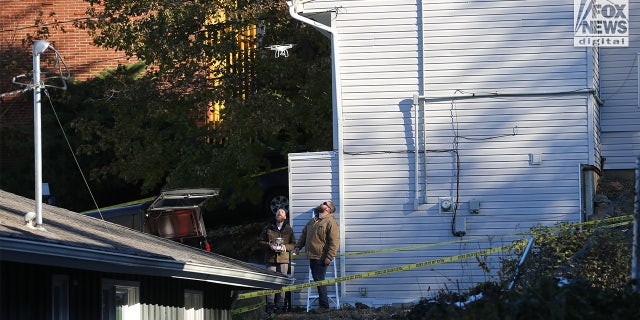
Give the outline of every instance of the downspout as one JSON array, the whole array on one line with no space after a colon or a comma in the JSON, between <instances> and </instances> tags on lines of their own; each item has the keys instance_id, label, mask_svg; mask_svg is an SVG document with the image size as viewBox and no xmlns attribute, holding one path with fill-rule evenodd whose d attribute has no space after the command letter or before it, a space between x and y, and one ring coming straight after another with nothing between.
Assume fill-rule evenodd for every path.
<instances>
[{"instance_id":1,"label":"downspout","mask_svg":"<svg viewBox=\"0 0 640 320\"><path fill-rule=\"evenodd\" d=\"M420 143L419 138L419 118L423 120L423 131L422 139L423 153L422 157L423 163L424 181L423 202L427 203L428 178L427 165L427 161L426 124L426 109L425 102L419 99L420 96L424 96L426 88L424 72L425 65L424 48L424 1L420 1L420 6L418 9L419 20L418 33L418 82L419 90L418 94L413 96L414 112L415 116L414 141L415 156L414 159L415 163L414 200L414 211L419 208L420 201L419 160Z\"/></svg>"},{"instance_id":2,"label":"downspout","mask_svg":"<svg viewBox=\"0 0 640 320\"><path fill-rule=\"evenodd\" d=\"M339 52L339 46L337 36L337 32L333 27L329 27L316 21L307 18L298 14L295 9L295 1L287 1L290 15L297 20L310 25L327 32L331 35L332 63L332 102L335 107L333 110L333 118L337 120L333 124L334 132L337 132L337 139L334 139L334 148L338 154L339 201L340 209L340 215L339 220L340 228L340 255L344 257L345 251L345 237L346 217L344 190L344 161L343 138L343 119L340 79ZM340 259L340 274L345 275L345 263L344 259ZM346 283L341 281L341 292L346 292Z\"/></svg>"}]
</instances>

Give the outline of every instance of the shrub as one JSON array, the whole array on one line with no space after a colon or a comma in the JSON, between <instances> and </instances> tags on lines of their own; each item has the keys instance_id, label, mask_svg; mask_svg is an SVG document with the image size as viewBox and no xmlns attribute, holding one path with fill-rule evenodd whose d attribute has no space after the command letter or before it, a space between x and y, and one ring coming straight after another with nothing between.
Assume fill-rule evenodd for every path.
<instances>
[{"instance_id":1,"label":"shrub","mask_svg":"<svg viewBox=\"0 0 640 320\"><path fill-rule=\"evenodd\" d=\"M536 320L571 319L640 319L640 293L633 292L630 282L631 247L632 235L627 225L617 226L600 225L593 227L561 224L553 228L537 227L530 230L535 242L522 266L517 266L519 259L503 259L500 274L500 281L481 283L470 289L468 294L460 295L448 292L441 292L434 299L424 299L414 306L406 318L410 320L431 319L481 319L485 320L500 319ZM513 251L518 256L523 255L527 242L516 242ZM482 292L481 299L457 307L456 302L466 301L468 297ZM513 289L507 290L516 273Z\"/></svg>"}]
</instances>

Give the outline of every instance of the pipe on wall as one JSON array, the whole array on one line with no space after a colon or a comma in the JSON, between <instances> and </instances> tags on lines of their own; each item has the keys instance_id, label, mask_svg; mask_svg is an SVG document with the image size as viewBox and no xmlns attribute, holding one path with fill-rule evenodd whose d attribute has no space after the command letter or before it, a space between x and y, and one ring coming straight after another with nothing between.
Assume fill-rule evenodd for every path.
<instances>
[{"instance_id":1,"label":"pipe on wall","mask_svg":"<svg viewBox=\"0 0 640 320\"><path fill-rule=\"evenodd\" d=\"M337 31L334 27L330 27L300 15L296 12L295 1L286 1L289 8L289 12L292 18L315 27L321 30L328 32L331 36L332 62L332 101L335 108L333 109L334 121L333 126L334 132L337 132L337 139L334 140L334 148L337 152L338 158L339 200L340 212L339 222L340 226L340 253L344 256L346 243L345 239L346 219L346 206L344 194L344 159L343 136L343 120L340 78L340 65L338 37ZM344 259L340 259L340 274L345 274L345 263ZM341 281L341 292L346 292L346 283Z\"/></svg>"}]
</instances>

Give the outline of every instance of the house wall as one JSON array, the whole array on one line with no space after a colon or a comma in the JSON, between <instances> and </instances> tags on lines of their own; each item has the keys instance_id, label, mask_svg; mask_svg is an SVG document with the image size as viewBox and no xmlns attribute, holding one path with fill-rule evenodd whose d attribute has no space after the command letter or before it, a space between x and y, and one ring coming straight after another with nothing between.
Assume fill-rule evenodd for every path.
<instances>
[{"instance_id":1,"label":"house wall","mask_svg":"<svg viewBox=\"0 0 640 320\"><path fill-rule=\"evenodd\" d=\"M224 285L177 279L98 272L84 270L52 267L2 261L0 265L0 276L2 283L0 294L0 318L7 320L38 319L53 319L52 314L55 303L52 298L52 276L57 275L67 276L69 281L69 320L101 319L101 284L103 279L140 282L140 291L141 319L184 319L184 290L195 290L203 292L204 319L231 319L232 288Z\"/></svg>"},{"instance_id":2,"label":"house wall","mask_svg":"<svg viewBox=\"0 0 640 320\"><path fill-rule=\"evenodd\" d=\"M630 12L630 25L629 46L618 48L600 48L600 55L601 75L600 79L601 87L601 97L604 102L601 113L602 119L601 123L603 151L602 155L605 159L604 170L634 169L636 159L640 154L640 103L638 99L638 73L640 46L640 32L637 27L640 23L640 1L629 0Z\"/></svg>"},{"instance_id":3,"label":"house wall","mask_svg":"<svg viewBox=\"0 0 640 320\"><path fill-rule=\"evenodd\" d=\"M573 1L376 1L354 0L340 2L310 1L303 4L313 12L335 11L334 27L337 34L340 70L343 136L342 145L344 166L344 184L336 187L345 194L340 207L345 235L341 265L344 276L398 266L414 264L508 244L536 224L551 225L561 221L576 222L581 219L581 165L599 165L598 104L588 90L597 89L599 67L595 49L573 47ZM481 257L486 269L474 258L349 281L343 285L343 300L379 304L414 302L439 292L463 290L480 282L497 279L497 262L506 252ZM290 158L292 175L291 199L295 215L297 199L323 200L297 184L330 168L310 168L296 157ZM424 245L417 249L358 255L352 253ZM451 211L442 211L439 204L445 197L454 202ZM470 200L477 200L481 206L478 214L469 213ZM542 157L539 164L529 163L530 155ZM464 231L464 237L454 236L452 231ZM367 288L367 296L360 297L360 288ZM420 97L417 107L413 105L414 94ZM295 273L297 279L306 279L306 274Z\"/></svg>"},{"instance_id":4,"label":"house wall","mask_svg":"<svg viewBox=\"0 0 640 320\"><path fill-rule=\"evenodd\" d=\"M289 169L290 193L289 216L291 225L295 232L297 241L301 231L309 220L313 217L313 209L326 200L332 200L336 206L335 220L340 221L340 207L338 190L338 166L335 152L318 152L316 153L309 153L289 154ZM293 256L293 267L294 277L299 280L295 283L308 282L308 278L309 263L303 254L299 256ZM292 292L293 304L305 306L308 296L308 290L304 289ZM312 295L316 293L316 289L312 288Z\"/></svg>"}]
</instances>

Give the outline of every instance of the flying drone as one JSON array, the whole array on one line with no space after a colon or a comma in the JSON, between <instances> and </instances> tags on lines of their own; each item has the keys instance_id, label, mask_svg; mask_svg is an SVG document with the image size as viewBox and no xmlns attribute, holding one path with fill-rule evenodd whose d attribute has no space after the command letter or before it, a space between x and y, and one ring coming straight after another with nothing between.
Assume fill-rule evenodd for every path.
<instances>
[{"instance_id":1,"label":"flying drone","mask_svg":"<svg viewBox=\"0 0 640 320\"><path fill-rule=\"evenodd\" d=\"M290 49L295 45L293 44L284 44L282 45L272 45L268 47L271 50L275 52L275 57L277 58L281 56L286 57L290 56L289 55L288 49Z\"/></svg>"}]
</instances>

